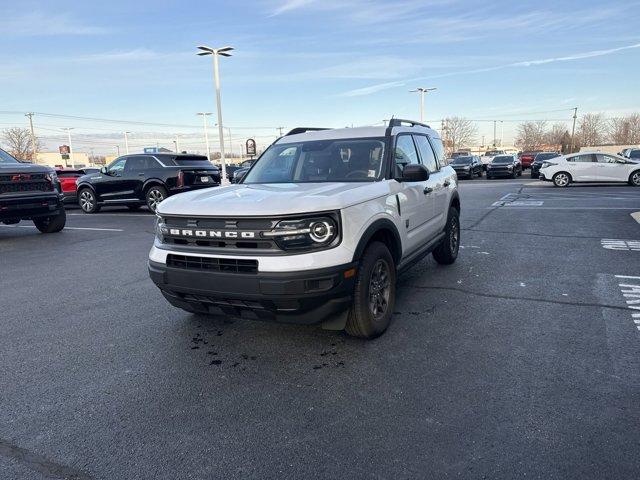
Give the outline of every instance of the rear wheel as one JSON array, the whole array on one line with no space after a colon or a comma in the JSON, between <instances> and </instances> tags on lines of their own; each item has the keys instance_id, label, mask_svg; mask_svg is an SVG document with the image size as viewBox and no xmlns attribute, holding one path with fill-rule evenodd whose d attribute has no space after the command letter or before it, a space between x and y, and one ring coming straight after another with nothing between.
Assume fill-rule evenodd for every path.
<instances>
[{"instance_id":1,"label":"rear wheel","mask_svg":"<svg viewBox=\"0 0 640 480\"><path fill-rule=\"evenodd\" d=\"M357 337L370 339L381 335L389 326L394 307L396 286L396 268L394 260L386 245L380 242L373 242L366 249L362 257L358 271L355 285L353 302L348 317L345 329L348 334Z\"/></svg>"},{"instance_id":2,"label":"rear wheel","mask_svg":"<svg viewBox=\"0 0 640 480\"><path fill-rule=\"evenodd\" d=\"M89 188L82 188L78 193L78 202L80 206L84 213L89 213L89 214L98 212L100 210L100 206L97 203L97 199L95 193Z\"/></svg>"},{"instance_id":3,"label":"rear wheel","mask_svg":"<svg viewBox=\"0 0 640 480\"><path fill-rule=\"evenodd\" d=\"M564 187L568 186L571 181L570 175L568 173L562 172L557 172L552 178L555 187Z\"/></svg>"},{"instance_id":4,"label":"rear wheel","mask_svg":"<svg viewBox=\"0 0 640 480\"><path fill-rule=\"evenodd\" d=\"M63 210L57 215L46 217L34 218L33 220L34 224L39 231L43 233L55 233L61 231L64 227L66 223L66 214L64 210Z\"/></svg>"},{"instance_id":5,"label":"rear wheel","mask_svg":"<svg viewBox=\"0 0 640 480\"><path fill-rule=\"evenodd\" d=\"M638 170L631 173L629 179L629 184L633 186L637 186L640 187L640 170Z\"/></svg>"},{"instance_id":6,"label":"rear wheel","mask_svg":"<svg viewBox=\"0 0 640 480\"><path fill-rule=\"evenodd\" d=\"M460 240L460 234L459 211L454 207L450 207L448 214L447 223L445 229L445 237L437 248L433 252L433 258L440 264L444 264L446 265L454 263L458 256Z\"/></svg>"},{"instance_id":7,"label":"rear wheel","mask_svg":"<svg viewBox=\"0 0 640 480\"><path fill-rule=\"evenodd\" d=\"M168 195L167 191L164 187L160 186L151 186L147 191L145 196L147 205L151 211L155 212L157 207Z\"/></svg>"}]
</instances>

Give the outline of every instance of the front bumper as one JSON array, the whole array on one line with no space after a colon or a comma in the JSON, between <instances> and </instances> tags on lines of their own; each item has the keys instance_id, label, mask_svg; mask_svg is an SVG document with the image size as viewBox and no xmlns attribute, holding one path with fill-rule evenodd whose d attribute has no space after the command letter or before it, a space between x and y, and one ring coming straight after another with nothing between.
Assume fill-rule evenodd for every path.
<instances>
[{"instance_id":1,"label":"front bumper","mask_svg":"<svg viewBox=\"0 0 640 480\"><path fill-rule=\"evenodd\" d=\"M304 324L317 324L346 311L350 305L355 282L355 274L350 271L356 267L356 262L318 270L276 273L272 272L242 273L234 273L215 271L191 270L173 267L150 260L148 265L150 277L168 301L176 307L216 314L228 315L245 318ZM352 275L345 276L348 271Z\"/></svg>"},{"instance_id":2,"label":"front bumper","mask_svg":"<svg viewBox=\"0 0 640 480\"><path fill-rule=\"evenodd\" d=\"M494 177L512 177L514 172L514 170L508 171L510 170L502 170L488 169L487 172L487 176Z\"/></svg>"},{"instance_id":3,"label":"front bumper","mask_svg":"<svg viewBox=\"0 0 640 480\"><path fill-rule=\"evenodd\" d=\"M472 176L472 171L470 170L460 170L454 169L456 173L459 178L471 178Z\"/></svg>"},{"instance_id":4,"label":"front bumper","mask_svg":"<svg viewBox=\"0 0 640 480\"><path fill-rule=\"evenodd\" d=\"M7 220L29 219L40 217L53 216L61 213L64 209L61 195L55 192L6 195L0 196L0 221Z\"/></svg>"}]
</instances>

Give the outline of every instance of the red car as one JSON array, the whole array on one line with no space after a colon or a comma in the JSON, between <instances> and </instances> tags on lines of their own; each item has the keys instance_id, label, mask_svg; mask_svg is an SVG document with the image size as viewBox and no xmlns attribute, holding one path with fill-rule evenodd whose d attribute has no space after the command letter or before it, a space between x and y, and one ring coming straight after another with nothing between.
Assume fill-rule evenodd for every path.
<instances>
[{"instance_id":1,"label":"red car","mask_svg":"<svg viewBox=\"0 0 640 480\"><path fill-rule=\"evenodd\" d=\"M63 202L66 204L77 204L77 189L76 180L80 177L87 174L98 172L99 168L69 169L64 169L56 168L56 173L60 182L63 195Z\"/></svg>"},{"instance_id":2,"label":"red car","mask_svg":"<svg viewBox=\"0 0 640 480\"><path fill-rule=\"evenodd\" d=\"M540 151L528 151L522 153L519 158L523 169L529 168L533 162L537 153L540 153Z\"/></svg>"}]
</instances>

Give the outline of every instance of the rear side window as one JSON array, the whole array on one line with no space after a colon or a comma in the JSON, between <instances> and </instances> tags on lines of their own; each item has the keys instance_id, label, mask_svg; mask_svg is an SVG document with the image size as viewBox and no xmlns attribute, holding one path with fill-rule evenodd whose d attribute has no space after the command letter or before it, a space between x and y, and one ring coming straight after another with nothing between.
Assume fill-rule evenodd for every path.
<instances>
[{"instance_id":1,"label":"rear side window","mask_svg":"<svg viewBox=\"0 0 640 480\"><path fill-rule=\"evenodd\" d=\"M440 138L430 138L430 142L433 148L438 165L441 167L448 165L446 158L444 147Z\"/></svg>"},{"instance_id":2,"label":"rear side window","mask_svg":"<svg viewBox=\"0 0 640 480\"><path fill-rule=\"evenodd\" d=\"M640 150L636 149L637 150L631 150L629 153L629 158L640 159Z\"/></svg>"},{"instance_id":3,"label":"rear side window","mask_svg":"<svg viewBox=\"0 0 640 480\"><path fill-rule=\"evenodd\" d=\"M435 173L438 169L438 165L434 153L430 144L426 136L422 135L415 135L414 138L416 144L418 148L423 165L426 166L430 173ZM459 157L462 158L470 158L468 157Z\"/></svg>"}]
</instances>

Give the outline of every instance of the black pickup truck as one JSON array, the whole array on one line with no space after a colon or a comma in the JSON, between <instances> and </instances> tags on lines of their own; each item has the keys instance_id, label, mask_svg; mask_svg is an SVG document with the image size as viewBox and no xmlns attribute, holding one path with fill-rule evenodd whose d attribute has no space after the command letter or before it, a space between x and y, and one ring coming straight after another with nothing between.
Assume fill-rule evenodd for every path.
<instances>
[{"instance_id":1,"label":"black pickup truck","mask_svg":"<svg viewBox=\"0 0 640 480\"><path fill-rule=\"evenodd\" d=\"M79 205L85 213L96 213L103 205L123 205L134 210L145 204L154 212L160 202L171 195L196 189L218 186L220 182L220 170L209 162L206 156L186 154L166 153L155 153L151 154L134 154L118 157L113 162L96 173L85 175L77 179L77 196Z\"/></svg>"},{"instance_id":2,"label":"black pickup truck","mask_svg":"<svg viewBox=\"0 0 640 480\"><path fill-rule=\"evenodd\" d=\"M32 220L38 230L44 233L52 233L60 231L65 227L66 217L59 183L55 172L51 167L22 163L0 148L0 222L7 225L16 224L23 220Z\"/></svg>"}]
</instances>

